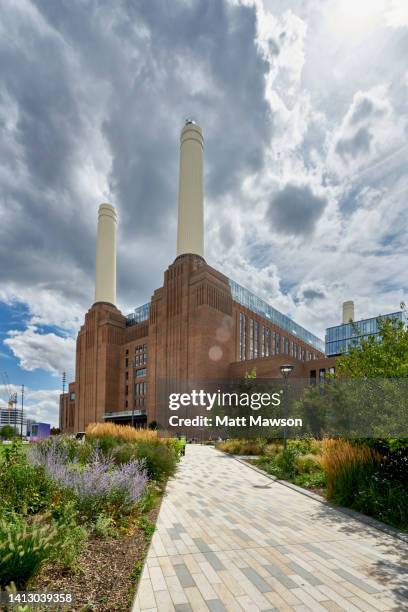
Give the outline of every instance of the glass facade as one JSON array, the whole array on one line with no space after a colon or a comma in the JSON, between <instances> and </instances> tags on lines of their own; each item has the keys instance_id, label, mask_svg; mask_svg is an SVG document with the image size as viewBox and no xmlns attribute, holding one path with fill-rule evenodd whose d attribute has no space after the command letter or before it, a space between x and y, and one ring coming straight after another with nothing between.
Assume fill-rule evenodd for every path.
<instances>
[{"instance_id":1,"label":"glass facade","mask_svg":"<svg viewBox=\"0 0 408 612\"><path fill-rule=\"evenodd\" d=\"M233 299L241 305L258 314L307 343L318 350L324 352L324 342L319 338L304 328L293 321L287 316L281 313L266 302L255 295L245 288L241 286L233 280L229 279L229 283Z\"/></svg>"},{"instance_id":2,"label":"glass facade","mask_svg":"<svg viewBox=\"0 0 408 612\"><path fill-rule=\"evenodd\" d=\"M325 346L325 351L327 356L346 354L351 346L358 346L362 338L374 337L379 338L378 321L382 319L388 319L405 321L405 317L402 311L388 314L377 317L362 320L351 323L347 323L332 327L326 329Z\"/></svg>"},{"instance_id":3,"label":"glass facade","mask_svg":"<svg viewBox=\"0 0 408 612\"><path fill-rule=\"evenodd\" d=\"M137 308L125 318L127 319L126 325L131 326L141 322L149 320L150 312L150 302Z\"/></svg>"}]
</instances>

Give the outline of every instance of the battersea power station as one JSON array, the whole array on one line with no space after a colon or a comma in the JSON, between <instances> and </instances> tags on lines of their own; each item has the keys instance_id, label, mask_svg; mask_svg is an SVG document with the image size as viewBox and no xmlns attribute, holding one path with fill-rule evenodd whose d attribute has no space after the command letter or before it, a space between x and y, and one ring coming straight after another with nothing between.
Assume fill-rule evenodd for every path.
<instances>
[{"instance_id":1,"label":"battersea power station","mask_svg":"<svg viewBox=\"0 0 408 612\"><path fill-rule=\"evenodd\" d=\"M188 120L181 131L180 148L177 247L174 260L165 271L162 286L154 289L150 302L138 307L129 315L122 314L116 306L116 228L118 220L115 208L105 203L99 206L96 258L95 299L77 336L75 380L60 398L60 426L67 433L83 432L89 423L110 421L143 427L158 419L159 388L162 382L237 380L244 378L246 373L255 369L257 377L270 378L280 377L280 365L294 364L293 377L310 379L334 365L334 358L325 358L323 341L255 295L206 263L204 248L203 160L204 144L202 130L194 121Z\"/></svg>"}]
</instances>

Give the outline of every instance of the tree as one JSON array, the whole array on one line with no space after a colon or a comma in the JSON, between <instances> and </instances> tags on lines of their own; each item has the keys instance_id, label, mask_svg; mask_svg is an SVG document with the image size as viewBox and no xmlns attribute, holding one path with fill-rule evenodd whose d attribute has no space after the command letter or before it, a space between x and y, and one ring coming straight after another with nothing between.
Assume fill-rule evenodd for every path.
<instances>
[{"instance_id":1,"label":"tree","mask_svg":"<svg viewBox=\"0 0 408 612\"><path fill-rule=\"evenodd\" d=\"M0 437L6 440L9 440L14 438L17 434L16 430L13 426L9 425L4 425L0 430Z\"/></svg>"},{"instance_id":2,"label":"tree","mask_svg":"<svg viewBox=\"0 0 408 612\"><path fill-rule=\"evenodd\" d=\"M378 318L379 340L372 336L362 340L359 346L351 347L348 354L339 358L336 364L336 373L338 377L357 378L403 378L408 377L408 328L400 320Z\"/></svg>"}]
</instances>

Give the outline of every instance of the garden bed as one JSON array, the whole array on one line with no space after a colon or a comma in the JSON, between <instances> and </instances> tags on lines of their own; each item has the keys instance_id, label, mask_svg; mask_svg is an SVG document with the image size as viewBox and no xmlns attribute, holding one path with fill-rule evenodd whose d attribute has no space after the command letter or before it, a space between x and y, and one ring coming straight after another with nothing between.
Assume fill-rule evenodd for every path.
<instances>
[{"instance_id":1,"label":"garden bed","mask_svg":"<svg viewBox=\"0 0 408 612\"><path fill-rule=\"evenodd\" d=\"M160 509L161 495L150 511L146 513L142 526L135 524L128 534L106 539L94 538L89 541L86 549L78 558L78 570L74 572L55 569L52 565L46 565L32 583L30 588L35 591L42 592L47 592L51 591L72 593L75 603L72 610L79 611L97 610L101 612L120 611L126 611L131 608L140 575L151 539L153 527L156 521Z\"/></svg>"},{"instance_id":2,"label":"garden bed","mask_svg":"<svg viewBox=\"0 0 408 612\"><path fill-rule=\"evenodd\" d=\"M128 610L132 601L149 543L153 534L161 499L167 479L174 473L178 461L184 450L184 441L170 439L160 439L155 432L108 424L98 424L88 428L86 441L81 442L66 436L60 436L32 445L26 452L17 440L3 453L0 462L2 477L0 481L0 587L21 590L68 593L74 595L74 603L70 610Z\"/></svg>"}]
</instances>

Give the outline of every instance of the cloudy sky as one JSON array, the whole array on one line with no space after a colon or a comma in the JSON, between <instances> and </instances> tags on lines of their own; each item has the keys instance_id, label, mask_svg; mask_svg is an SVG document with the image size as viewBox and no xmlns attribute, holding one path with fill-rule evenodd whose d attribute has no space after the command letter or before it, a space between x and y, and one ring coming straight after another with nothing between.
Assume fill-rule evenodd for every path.
<instances>
[{"instance_id":1,"label":"cloudy sky","mask_svg":"<svg viewBox=\"0 0 408 612\"><path fill-rule=\"evenodd\" d=\"M408 3L404 0L121 0L2 0L0 10L0 372L6 371L16 389L24 382L30 415L55 423L62 370L72 379L76 332L93 300L96 223L98 203L109 200L119 211L118 306L125 312L149 300L175 255L179 132L187 116L201 123L205 139L206 260L323 338L325 327L339 322L341 301L355 299L357 316L362 318L396 310L407 295L408 107ZM6 401L6 389L0 386L0 401Z\"/></svg>"}]
</instances>

